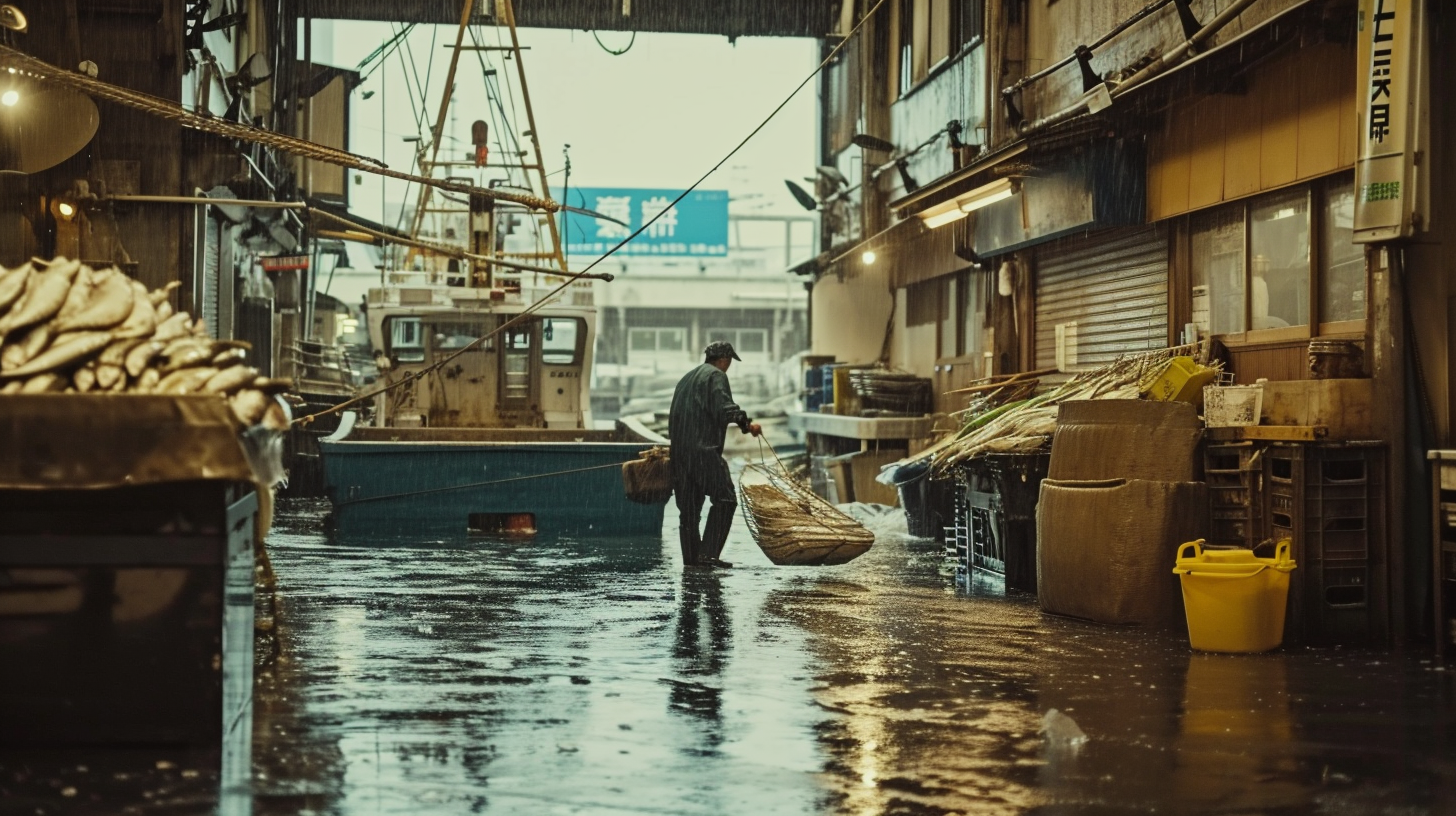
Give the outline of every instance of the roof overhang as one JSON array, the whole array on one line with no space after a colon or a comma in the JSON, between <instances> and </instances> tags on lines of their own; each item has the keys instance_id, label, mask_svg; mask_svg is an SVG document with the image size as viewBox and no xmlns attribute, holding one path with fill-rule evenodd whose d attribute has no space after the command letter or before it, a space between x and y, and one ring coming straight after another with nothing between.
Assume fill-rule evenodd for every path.
<instances>
[{"instance_id":1,"label":"roof overhang","mask_svg":"<svg viewBox=\"0 0 1456 816\"><path fill-rule=\"evenodd\" d=\"M533 0L515 3L516 25L526 27L586 30L707 34L727 36L826 37L837 31L843 0L617 0ZM314 19L340 19L459 25L462 8L460 0L311 0L306 6ZM494 0L475 0L472 23L497 24Z\"/></svg>"}]
</instances>

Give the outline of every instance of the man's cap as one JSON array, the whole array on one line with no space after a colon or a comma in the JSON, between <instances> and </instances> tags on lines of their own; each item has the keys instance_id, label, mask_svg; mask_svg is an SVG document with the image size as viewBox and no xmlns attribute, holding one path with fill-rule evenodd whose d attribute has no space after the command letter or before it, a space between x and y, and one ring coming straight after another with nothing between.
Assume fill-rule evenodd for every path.
<instances>
[{"instance_id":1,"label":"man's cap","mask_svg":"<svg viewBox=\"0 0 1456 816\"><path fill-rule=\"evenodd\" d=\"M716 341L708 345L704 352L706 360L711 360L723 358L730 358L741 362L741 359L736 352L732 344L726 341Z\"/></svg>"}]
</instances>

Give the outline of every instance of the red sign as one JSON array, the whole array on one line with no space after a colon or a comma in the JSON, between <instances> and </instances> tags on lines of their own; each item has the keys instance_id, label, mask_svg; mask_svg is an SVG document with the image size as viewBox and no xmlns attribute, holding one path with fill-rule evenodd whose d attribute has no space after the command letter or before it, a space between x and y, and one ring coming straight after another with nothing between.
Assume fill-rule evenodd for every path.
<instances>
[{"instance_id":1,"label":"red sign","mask_svg":"<svg viewBox=\"0 0 1456 816\"><path fill-rule=\"evenodd\" d=\"M290 270L300 270L309 268L309 256L275 256L259 258L265 272L274 272Z\"/></svg>"}]
</instances>

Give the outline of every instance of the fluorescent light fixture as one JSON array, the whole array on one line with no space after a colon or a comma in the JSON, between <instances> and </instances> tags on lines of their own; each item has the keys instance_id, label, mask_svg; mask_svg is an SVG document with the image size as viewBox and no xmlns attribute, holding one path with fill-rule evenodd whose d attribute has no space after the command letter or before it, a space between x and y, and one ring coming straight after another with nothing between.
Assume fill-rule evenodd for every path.
<instances>
[{"instance_id":1,"label":"fluorescent light fixture","mask_svg":"<svg viewBox=\"0 0 1456 816\"><path fill-rule=\"evenodd\" d=\"M963 196L958 197L955 201L961 211L968 213L1010 197L1015 193L1012 179L1002 179L978 188Z\"/></svg>"},{"instance_id":2,"label":"fluorescent light fixture","mask_svg":"<svg viewBox=\"0 0 1456 816\"><path fill-rule=\"evenodd\" d=\"M866 250L862 253L861 260L866 265L871 265L876 262L877 257L876 253L872 250Z\"/></svg>"},{"instance_id":3,"label":"fluorescent light fixture","mask_svg":"<svg viewBox=\"0 0 1456 816\"><path fill-rule=\"evenodd\" d=\"M965 217L967 213L959 208L954 200L927 210L918 214L926 228L934 229Z\"/></svg>"}]
</instances>

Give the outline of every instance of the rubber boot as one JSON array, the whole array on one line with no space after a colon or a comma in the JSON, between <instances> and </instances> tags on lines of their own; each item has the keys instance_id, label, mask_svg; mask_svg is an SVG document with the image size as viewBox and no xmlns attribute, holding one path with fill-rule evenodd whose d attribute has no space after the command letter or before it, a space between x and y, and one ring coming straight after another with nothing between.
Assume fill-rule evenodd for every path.
<instances>
[{"instance_id":1,"label":"rubber boot","mask_svg":"<svg viewBox=\"0 0 1456 816\"><path fill-rule=\"evenodd\" d=\"M718 503L714 502L709 511L704 533L701 552L705 559L719 559L725 546L736 508L736 503Z\"/></svg>"}]
</instances>

